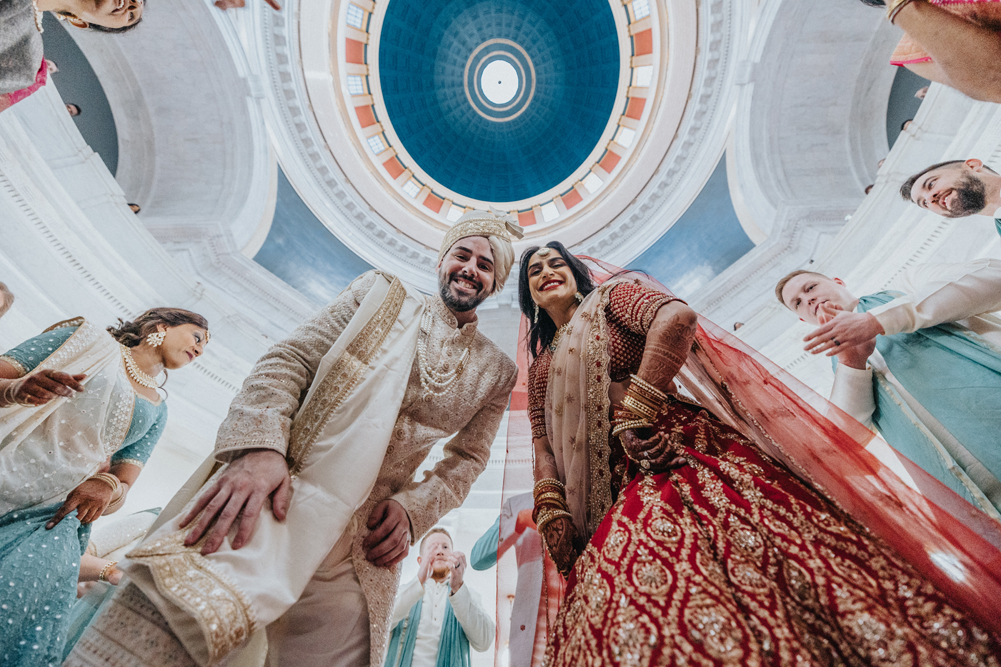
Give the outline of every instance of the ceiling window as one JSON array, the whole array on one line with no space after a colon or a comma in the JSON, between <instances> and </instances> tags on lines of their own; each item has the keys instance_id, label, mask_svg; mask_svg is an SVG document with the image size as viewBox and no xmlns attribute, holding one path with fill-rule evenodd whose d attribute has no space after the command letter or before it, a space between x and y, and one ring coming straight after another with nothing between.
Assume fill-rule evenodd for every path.
<instances>
[{"instance_id":1,"label":"ceiling window","mask_svg":"<svg viewBox=\"0 0 1001 667\"><path fill-rule=\"evenodd\" d=\"M584 186L588 191L589 193L593 194L601 188L602 182L598 176L592 172L589 172L582 182Z\"/></svg>"},{"instance_id":2,"label":"ceiling window","mask_svg":"<svg viewBox=\"0 0 1001 667\"><path fill-rule=\"evenodd\" d=\"M367 141L368 144L373 153L378 154L386 150L386 146L381 137L381 135L375 135L368 138Z\"/></svg>"},{"instance_id":3,"label":"ceiling window","mask_svg":"<svg viewBox=\"0 0 1001 667\"><path fill-rule=\"evenodd\" d=\"M640 87L649 87L652 79L653 66L648 65L633 68L633 86Z\"/></svg>"},{"instance_id":4,"label":"ceiling window","mask_svg":"<svg viewBox=\"0 0 1001 667\"><path fill-rule=\"evenodd\" d=\"M363 78L362 76L354 75L349 75L347 78L347 87L350 95L360 95L365 94L365 88Z\"/></svg>"},{"instance_id":5,"label":"ceiling window","mask_svg":"<svg viewBox=\"0 0 1001 667\"><path fill-rule=\"evenodd\" d=\"M632 4L634 20L638 20L644 18L650 14L649 0L634 0Z\"/></svg>"},{"instance_id":6,"label":"ceiling window","mask_svg":"<svg viewBox=\"0 0 1001 667\"><path fill-rule=\"evenodd\" d=\"M554 202L549 202L542 205L541 210L545 222L551 222L559 217L559 212Z\"/></svg>"},{"instance_id":7,"label":"ceiling window","mask_svg":"<svg viewBox=\"0 0 1001 667\"><path fill-rule=\"evenodd\" d=\"M346 23L348 25L359 29L363 29L364 19L364 11L358 6L350 3L347 8Z\"/></svg>"},{"instance_id":8,"label":"ceiling window","mask_svg":"<svg viewBox=\"0 0 1001 667\"><path fill-rule=\"evenodd\" d=\"M628 148L633 141L635 135L635 131L627 127L620 126L617 131L615 138L616 143L623 147Z\"/></svg>"},{"instance_id":9,"label":"ceiling window","mask_svg":"<svg viewBox=\"0 0 1001 667\"><path fill-rule=\"evenodd\" d=\"M402 189L409 197L414 198L420 193L421 187L414 179L410 179L404 184Z\"/></svg>"},{"instance_id":10,"label":"ceiling window","mask_svg":"<svg viewBox=\"0 0 1001 667\"><path fill-rule=\"evenodd\" d=\"M448 212L446 217L450 222L454 222L460 218L464 214L465 208L452 204Z\"/></svg>"}]
</instances>

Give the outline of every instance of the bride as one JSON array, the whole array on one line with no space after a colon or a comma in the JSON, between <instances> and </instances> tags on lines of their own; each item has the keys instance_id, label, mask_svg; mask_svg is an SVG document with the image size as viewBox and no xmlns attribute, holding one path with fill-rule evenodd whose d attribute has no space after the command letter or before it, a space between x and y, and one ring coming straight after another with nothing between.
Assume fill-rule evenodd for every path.
<instances>
[{"instance_id":1,"label":"bride","mask_svg":"<svg viewBox=\"0 0 1001 667\"><path fill-rule=\"evenodd\" d=\"M683 302L633 277L616 277L596 287L586 266L557 242L528 250L521 259L520 306L530 321L529 409L535 453L535 518L550 556L570 580L547 650L547 665L697 665L999 665L1000 643L951 605L942 593L898 554L753 442L701 405L678 394L674 382L696 338L697 314Z\"/></svg>"}]
</instances>

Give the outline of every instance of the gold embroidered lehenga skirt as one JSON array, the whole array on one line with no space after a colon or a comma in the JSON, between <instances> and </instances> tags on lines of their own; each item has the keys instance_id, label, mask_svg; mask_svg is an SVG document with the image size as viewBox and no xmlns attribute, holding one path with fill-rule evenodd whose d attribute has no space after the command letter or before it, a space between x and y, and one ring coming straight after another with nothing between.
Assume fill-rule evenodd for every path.
<instances>
[{"instance_id":1,"label":"gold embroidered lehenga skirt","mask_svg":"<svg viewBox=\"0 0 1001 667\"><path fill-rule=\"evenodd\" d=\"M942 598L938 590L890 549L749 441L696 406L672 400L659 416L656 428L671 435L673 447L689 464L670 473L636 477L623 489L574 567L547 652L547 664L558 667L593 667L613 665L869 665L890 666L1001 665L1001 644Z\"/></svg>"}]
</instances>

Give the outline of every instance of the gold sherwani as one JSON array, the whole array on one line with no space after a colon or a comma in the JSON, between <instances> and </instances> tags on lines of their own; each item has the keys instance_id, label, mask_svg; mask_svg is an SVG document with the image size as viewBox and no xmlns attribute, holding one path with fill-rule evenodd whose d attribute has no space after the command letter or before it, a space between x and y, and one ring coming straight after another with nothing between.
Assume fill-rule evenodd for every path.
<instances>
[{"instance_id":1,"label":"gold sherwani","mask_svg":"<svg viewBox=\"0 0 1001 667\"><path fill-rule=\"evenodd\" d=\"M294 476L292 502L286 522L278 523L265 509L251 542L236 552L227 543L209 558L181 545L184 532L176 529L177 518L162 526L130 556L129 576L162 612L174 633L198 664L214 664L292 606L323 557L347 530L355 530L350 555L370 613L370 664L382 664L399 573L398 567L378 568L367 561L360 543L369 532L365 525L374 504L392 497L408 512L415 541L446 513L460 504L488 461L490 448L518 374L514 362L470 323L458 329L456 319L437 296L425 296L404 288L393 277L372 271L359 278L330 305L258 360L218 433L215 458L227 462L235 452L251 448L270 448L287 456ZM328 360L343 332L350 329L353 338L344 355L360 374L379 377L380 357L395 354L378 345L390 327L376 318L359 333L357 312L372 301L369 294L393 281L386 302L405 300L392 317L398 341L412 338L409 354L396 345L401 380L409 363L409 379L400 396L368 403L365 411L351 413L351 403L320 409L320 417L307 416L331 394L371 391L392 393L384 386L354 388L342 365L330 367ZM323 442L314 443L315 433L339 418L358 423L384 422L388 443L364 443L364 453L328 466L325 478L316 480L316 466L322 466ZM441 396L423 395L415 351L417 322L426 309L433 314L425 355L431 367L453 366L469 344L469 356L458 379ZM355 469L372 463L371 456L383 456L369 494L338 524L339 534L329 536L329 524L316 525L342 509L326 492L354 484ZM412 479L436 441L455 433L444 448L445 456L419 483ZM399 406L396 416L375 413L392 400ZM318 548L326 549L311 561L303 554Z\"/></svg>"}]
</instances>

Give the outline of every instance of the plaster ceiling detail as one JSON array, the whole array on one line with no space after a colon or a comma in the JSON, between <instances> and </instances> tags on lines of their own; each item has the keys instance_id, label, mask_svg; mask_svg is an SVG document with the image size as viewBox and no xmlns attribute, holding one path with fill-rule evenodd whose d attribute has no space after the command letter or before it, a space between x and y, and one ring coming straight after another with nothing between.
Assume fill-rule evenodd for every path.
<instances>
[{"instance_id":1,"label":"plaster ceiling detail","mask_svg":"<svg viewBox=\"0 0 1001 667\"><path fill-rule=\"evenodd\" d=\"M382 90L368 61L375 49L370 40L381 7L365 0L321 0L304 4L293 0L283 13L258 12L255 17L263 26L253 34L267 74L266 112L281 165L305 202L343 243L368 262L382 266L421 288L432 288L434 258L453 208L442 191L442 206L436 213L422 203L433 190L408 163L392 180L361 132L356 108L368 106L378 122L367 131L380 135L395 159L405 154L382 117L374 90ZM547 192L559 215L546 221L539 201L527 208L502 207L535 217L523 246L541 236L558 238L570 246L625 264L646 249L678 219L709 177L723 152L732 104L733 59L749 18L734 0L670 0L648 3L649 15L638 19L631 11L635 2L617 6L622 25L617 24L619 46L629 46L620 68L651 67L644 106L627 151L611 169L615 187L590 193L582 182L610 149L617 150L614 134L620 130L631 96L640 97L631 75L620 77L615 106L593 155L577 168L571 190ZM636 34L648 29L652 45L651 54L632 55ZM366 62L347 63L348 35L363 46ZM567 193L582 199L564 212L559 205ZM403 188L414 179L422 184L417 197L411 197ZM478 118L461 87L461 104ZM538 58L525 48L539 77ZM357 80L348 77L364 77L362 94L358 95ZM491 202L466 201L460 207Z\"/></svg>"}]
</instances>

